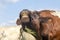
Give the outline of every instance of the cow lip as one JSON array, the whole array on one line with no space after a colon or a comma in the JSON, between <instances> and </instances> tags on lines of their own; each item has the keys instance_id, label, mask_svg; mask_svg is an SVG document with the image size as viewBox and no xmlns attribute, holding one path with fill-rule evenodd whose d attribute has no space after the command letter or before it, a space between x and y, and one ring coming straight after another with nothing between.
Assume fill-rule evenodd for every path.
<instances>
[{"instance_id":1,"label":"cow lip","mask_svg":"<svg viewBox=\"0 0 60 40\"><path fill-rule=\"evenodd\" d=\"M30 20L28 16L23 16L21 19L22 22L29 22Z\"/></svg>"},{"instance_id":2,"label":"cow lip","mask_svg":"<svg viewBox=\"0 0 60 40\"><path fill-rule=\"evenodd\" d=\"M25 17L29 17L27 16L21 16L24 18Z\"/></svg>"}]
</instances>

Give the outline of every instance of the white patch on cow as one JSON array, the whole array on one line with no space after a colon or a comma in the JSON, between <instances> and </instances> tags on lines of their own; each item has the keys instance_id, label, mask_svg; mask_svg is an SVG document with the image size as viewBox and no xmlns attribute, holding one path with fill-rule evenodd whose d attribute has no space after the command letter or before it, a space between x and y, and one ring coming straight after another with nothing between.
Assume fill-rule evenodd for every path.
<instances>
[{"instance_id":1,"label":"white patch on cow","mask_svg":"<svg viewBox=\"0 0 60 40\"><path fill-rule=\"evenodd\" d=\"M55 16L58 16L60 19L60 11L57 11L50 13Z\"/></svg>"}]
</instances>

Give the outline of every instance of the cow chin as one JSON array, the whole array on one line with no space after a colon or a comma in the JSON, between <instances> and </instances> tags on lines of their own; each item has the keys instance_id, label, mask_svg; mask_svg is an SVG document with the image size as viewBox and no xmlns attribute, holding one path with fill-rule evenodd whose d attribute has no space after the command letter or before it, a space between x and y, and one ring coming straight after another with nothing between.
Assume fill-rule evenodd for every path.
<instances>
[{"instance_id":1,"label":"cow chin","mask_svg":"<svg viewBox=\"0 0 60 40\"><path fill-rule=\"evenodd\" d=\"M46 32L47 33L43 32L40 34L43 36L48 36L48 33Z\"/></svg>"},{"instance_id":2,"label":"cow chin","mask_svg":"<svg viewBox=\"0 0 60 40\"><path fill-rule=\"evenodd\" d=\"M25 23L25 22L29 22L30 21L28 16L22 16L21 21Z\"/></svg>"}]
</instances>

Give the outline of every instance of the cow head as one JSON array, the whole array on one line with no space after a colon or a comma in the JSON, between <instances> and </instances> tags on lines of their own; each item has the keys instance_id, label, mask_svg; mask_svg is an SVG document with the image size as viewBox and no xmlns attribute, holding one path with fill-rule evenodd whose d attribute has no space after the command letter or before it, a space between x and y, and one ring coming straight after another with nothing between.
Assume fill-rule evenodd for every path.
<instances>
[{"instance_id":1,"label":"cow head","mask_svg":"<svg viewBox=\"0 0 60 40\"><path fill-rule=\"evenodd\" d=\"M48 35L50 30L52 26L52 19L48 17L43 17L41 18L40 19L40 27L41 35L43 40L48 40Z\"/></svg>"},{"instance_id":2,"label":"cow head","mask_svg":"<svg viewBox=\"0 0 60 40\"><path fill-rule=\"evenodd\" d=\"M46 18L42 18L41 21L41 26L42 30L41 28L42 32L42 36L43 34L44 36L48 34L50 27L51 26L52 26L51 22L52 24L52 19L47 17Z\"/></svg>"},{"instance_id":3,"label":"cow head","mask_svg":"<svg viewBox=\"0 0 60 40\"><path fill-rule=\"evenodd\" d=\"M33 11L32 13L31 11L31 18L32 24L35 28L35 25L37 28L36 24L37 26L40 22L39 21L39 16L37 11Z\"/></svg>"},{"instance_id":4,"label":"cow head","mask_svg":"<svg viewBox=\"0 0 60 40\"><path fill-rule=\"evenodd\" d=\"M40 40L41 39L40 34L40 23L39 18L38 11L34 11L31 13L31 17L32 21L31 19L32 23L33 26L32 26L35 31L36 31L37 35L37 40Z\"/></svg>"},{"instance_id":5,"label":"cow head","mask_svg":"<svg viewBox=\"0 0 60 40\"><path fill-rule=\"evenodd\" d=\"M42 32L40 33L44 36L49 34L47 32L49 31L49 27L53 26L52 25L52 19L53 15L51 13L56 11L52 10L41 10L43 11L39 11L39 14L40 18L39 16L40 20L41 28L40 28Z\"/></svg>"},{"instance_id":6,"label":"cow head","mask_svg":"<svg viewBox=\"0 0 60 40\"><path fill-rule=\"evenodd\" d=\"M31 12L27 9L23 9L20 13L19 17L21 20L21 22L29 22L30 20L30 16Z\"/></svg>"},{"instance_id":7,"label":"cow head","mask_svg":"<svg viewBox=\"0 0 60 40\"><path fill-rule=\"evenodd\" d=\"M51 10L41 10L43 11L39 11L39 16L40 20L39 18L40 22L40 32L43 40L48 40L48 34L50 29L49 28L52 24L51 25L52 21L51 23L52 19L51 21L52 17L51 13L55 11Z\"/></svg>"}]
</instances>

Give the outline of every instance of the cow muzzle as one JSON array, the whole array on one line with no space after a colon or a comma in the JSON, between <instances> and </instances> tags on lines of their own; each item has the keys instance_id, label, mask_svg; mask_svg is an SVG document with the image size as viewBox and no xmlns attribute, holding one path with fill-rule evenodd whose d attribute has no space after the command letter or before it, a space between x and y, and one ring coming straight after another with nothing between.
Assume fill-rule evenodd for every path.
<instances>
[{"instance_id":1,"label":"cow muzzle","mask_svg":"<svg viewBox=\"0 0 60 40\"><path fill-rule=\"evenodd\" d=\"M42 32L41 35L43 36L47 36L48 34L48 32Z\"/></svg>"},{"instance_id":2,"label":"cow muzzle","mask_svg":"<svg viewBox=\"0 0 60 40\"><path fill-rule=\"evenodd\" d=\"M22 16L21 21L24 22L29 22L29 17L27 16Z\"/></svg>"}]
</instances>

